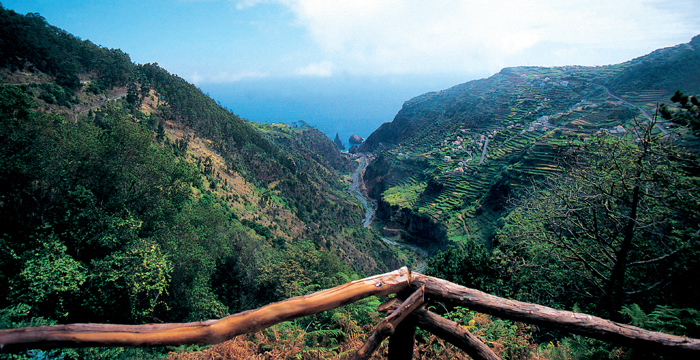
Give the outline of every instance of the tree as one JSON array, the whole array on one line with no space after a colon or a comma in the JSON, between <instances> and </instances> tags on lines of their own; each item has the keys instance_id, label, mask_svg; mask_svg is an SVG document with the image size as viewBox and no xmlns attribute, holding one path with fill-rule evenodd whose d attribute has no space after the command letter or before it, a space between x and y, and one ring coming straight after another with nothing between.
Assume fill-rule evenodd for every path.
<instances>
[{"instance_id":1,"label":"tree","mask_svg":"<svg viewBox=\"0 0 700 360\"><path fill-rule=\"evenodd\" d=\"M439 253L428 259L428 269L427 273L432 276L440 278L469 287L489 292L497 292L498 288L494 286L494 258L491 253L482 245L476 243L472 238L464 242L448 246L447 250Z\"/></svg>"},{"instance_id":2,"label":"tree","mask_svg":"<svg viewBox=\"0 0 700 360\"><path fill-rule=\"evenodd\" d=\"M544 296L550 301L571 303L581 299L589 303L601 303L600 312L617 319L623 304L633 301L654 303L662 295L670 296L684 277L698 269L694 258L698 251L700 199L698 195L699 178L689 172L697 169L696 163L688 160L689 155L660 136L653 135L655 121L637 125L636 133L640 137L633 141L608 135L599 136L582 145L573 145L561 155L562 167L569 170L563 175L546 181L534 187L515 207L505 220L505 224L497 239L504 250L521 259L523 265L519 270L520 282L531 296ZM687 293L683 297L699 291L693 284L685 284ZM537 288L528 286L535 278L539 282Z\"/></svg>"},{"instance_id":3,"label":"tree","mask_svg":"<svg viewBox=\"0 0 700 360\"><path fill-rule=\"evenodd\" d=\"M659 112L664 119L670 120L683 126L688 126L695 136L700 136L700 99L696 96L690 96L686 95L680 91L676 91L673 97L671 97L671 101L680 104L680 108L675 110L669 108L669 106L665 104L659 105Z\"/></svg>"}]
</instances>

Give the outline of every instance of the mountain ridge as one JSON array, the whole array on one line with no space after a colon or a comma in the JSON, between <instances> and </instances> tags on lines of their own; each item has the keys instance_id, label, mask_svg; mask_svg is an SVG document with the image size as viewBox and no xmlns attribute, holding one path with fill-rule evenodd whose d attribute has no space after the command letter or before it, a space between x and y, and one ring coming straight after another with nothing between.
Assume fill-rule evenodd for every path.
<instances>
[{"instance_id":1,"label":"mountain ridge","mask_svg":"<svg viewBox=\"0 0 700 360\"><path fill-rule=\"evenodd\" d=\"M557 152L569 142L587 138L603 131L625 137L634 129L636 120L643 121L655 114L657 104L667 102L678 89L692 94L700 92L700 36L694 36L691 42L661 49L620 64L593 67L579 66L545 67L523 66L505 68L490 77L459 84L440 91L423 94L406 101L392 122L383 124L360 145L358 152L371 152L377 154L377 160L369 165L365 179L369 194L379 203L377 217L393 227L402 227L414 236L413 241L428 234L435 246L442 247L451 239L458 242L471 237L480 243L490 244L497 219L506 214L505 202L534 181L560 172L554 162ZM432 219L432 225L422 220L420 230L413 225L417 219ZM657 125L659 132L668 132L665 126Z\"/></svg>"},{"instance_id":2,"label":"mountain ridge","mask_svg":"<svg viewBox=\"0 0 700 360\"><path fill-rule=\"evenodd\" d=\"M0 7L0 81L0 211L3 233L0 243L0 286L10 290L0 297L0 309L26 305L25 316L65 322L109 322L187 321L219 317L301 293L313 286L331 287L359 274L381 272L398 265L399 254L362 225L363 208L348 192L348 179L355 162L339 151L332 141L315 128L280 124L255 124L236 116L191 84L154 63L133 64L126 53L92 44L53 26L38 14L22 15Z\"/></svg>"},{"instance_id":3,"label":"mountain ridge","mask_svg":"<svg viewBox=\"0 0 700 360\"><path fill-rule=\"evenodd\" d=\"M661 95L655 98L659 101L667 101L675 90L689 83L689 79L700 78L700 66L686 66L700 63L700 55L697 48L700 44L700 35L692 38L690 42L656 50L646 55L615 65L590 67L586 66L532 67L520 66L504 68L498 73L486 78L474 80L453 86L444 90L426 93L407 100L392 122L382 124L376 131L371 134L359 148L358 152L369 152L397 145L405 139L412 137L420 137L422 133L414 134L420 128L425 128L430 126L420 122L422 118L456 127L455 121L463 121L461 125L468 126L473 123L480 123L493 118L493 113L499 105L489 107L484 98L479 101L465 101L470 92L478 92L481 88L495 87L500 82L509 81L516 85L523 82L516 77L525 72L539 71L555 73L565 81L579 81L598 82L609 87L614 92L633 91L637 88L663 87L668 89ZM684 90L692 93L700 91L696 84ZM663 64L666 68L660 69L654 64ZM576 74L588 71L592 74ZM463 115L459 119L454 114ZM639 77L640 72L647 75Z\"/></svg>"}]
</instances>

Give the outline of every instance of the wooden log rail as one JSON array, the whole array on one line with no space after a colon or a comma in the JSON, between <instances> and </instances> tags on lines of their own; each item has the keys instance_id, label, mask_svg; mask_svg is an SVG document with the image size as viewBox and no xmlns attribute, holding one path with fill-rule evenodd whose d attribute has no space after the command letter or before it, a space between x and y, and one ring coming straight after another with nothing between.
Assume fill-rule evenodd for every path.
<instances>
[{"instance_id":1,"label":"wooden log rail","mask_svg":"<svg viewBox=\"0 0 700 360\"><path fill-rule=\"evenodd\" d=\"M481 312L512 320L557 328L569 332L629 347L650 349L661 353L674 352L693 352L696 356L700 355L700 340L655 332L589 315L567 311L562 311L539 305L501 298L476 290L457 285L444 280L419 274L411 274L411 288L425 287L426 292L445 301L460 305Z\"/></svg>"},{"instance_id":2,"label":"wooden log rail","mask_svg":"<svg viewBox=\"0 0 700 360\"><path fill-rule=\"evenodd\" d=\"M21 351L26 349L104 346L125 346L136 347L193 344L214 344L228 340L238 335L256 332L278 323L336 308L369 296L384 296L395 293L406 299L403 303L397 300L382 305L379 309L392 314L382 321L363 347L354 354L357 359L368 358L386 336L391 336L390 342L404 342L407 335L411 342L416 324L459 347L474 359L499 359L485 344L458 325L420 308L429 299L455 304L503 318L551 327L621 345L652 350L662 354L681 354L690 357L700 357L700 340L654 332L589 315L558 310L538 305L501 298L435 278L411 272L405 267L395 271L359 280L308 295L296 297L216 320L175 324L118 325L110 324L72 324L0 330L0 351ZM401 356L410 359L411 350Z\"/></svg>"},{"instance_id":3,"label":"wooden log rail","mask_svg":"<svg viewBox=\"0 0 700 360\"><path fill-rule=\"evenodd\" d=\"M256 332L276 324L301 317L311 315L342 306L372 295L388 295L408 288L410 272L405 267L396 271L355 281L308 295L292 298L255 309L236 314L217 320L187 323L133 325L99 324L74 324L0 330L0 348L5 351L39 348L108 346L124 346L137 347L194 344L198 343L209 344L221 343L238 335Z\"/></svg>"}]
</instances>

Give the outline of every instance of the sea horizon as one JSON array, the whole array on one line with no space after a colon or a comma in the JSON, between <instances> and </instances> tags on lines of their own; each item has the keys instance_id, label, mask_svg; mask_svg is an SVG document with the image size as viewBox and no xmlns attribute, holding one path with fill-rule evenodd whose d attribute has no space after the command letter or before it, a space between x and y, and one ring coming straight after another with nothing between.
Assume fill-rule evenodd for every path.
<instances>
[{"instance_id":1,"label":"sea horizon","mask_svg":"<svg viewBox=\"0 0 700 360\"><path fill-rule=\"evenodd\" d=\"M319 78L300 77L283 79L259 79L243 80L231 83L208 83L196 85L204 92L233 113L249 121L263 123L286 123L292 125L301 121L320 130L331 140L338 134L347 151L351 145L348 140L353 134L365 139L384 123L392 121L405 102L412 98L428 92L440 90L470 80L468 79L450 79L438 76L415 76L409 77L385 76L380 78L341 77Z\"/></svg>"}]
</instances>

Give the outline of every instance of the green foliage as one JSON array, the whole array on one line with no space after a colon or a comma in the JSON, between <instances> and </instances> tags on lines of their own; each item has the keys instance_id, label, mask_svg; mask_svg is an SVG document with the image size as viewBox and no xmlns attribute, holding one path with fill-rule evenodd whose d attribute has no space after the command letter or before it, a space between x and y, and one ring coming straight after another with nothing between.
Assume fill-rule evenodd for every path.
<instances>
[{"instance_id":1,"label":"green foliage","mask_svg":"<svg viewBox=\"0 0 700 360\"><path fill-rule=\"evenodd\" d=\"M157 305L162 304L168 289L173 268L173 264L163 252L160 246L152 240L143 240L139 239L110 254L103 259L95 260L91 263L96 274L94 281L98 286L109 288L110 295L124 294L128 299L131 315L135 319L141 319L153 313ZM103 299L107 302L111 299Z\"/></svg>"},{"instance_id":2,"label":"green foliage","mask_svg":"<svg viewBox=\"0 0 700 360\"><path fill-rule=\"evenodd\" d=\"M695 229L681 229L681 224L696 224L698 202L694 200L699 179L688 173L688 154L652 135L653 122L637 130L642 137L637 143L610 136L601 136L582 147L574 147L564 156L569 172L538 187L519 203L507 217L498 238L501 248L524 263L518 275L521 286L541 281L527 296L528 300L556 304L562 301L570 307L574 302L592 303L593 299L605 298L607 314L614 317L624 303L631 300L652 304L664 297L668 302L669 288L679 287L686 276L697 269L692 257L697 251ZM673 301L685 303L684 296L676 296ZM695 293L698 289L691 286L685 290Z\"/></svg>"},{"instance_id":3,"label":"green foliage","mask_svg":"<svg viewBox=\"0 0 700 360\"><path fill-rule=\"evenodd\" d=\"M294 247L281 250L270 258L262 267L258 280L260 285L258 298L264 303L276 301L296 296L304 295L341 284L344 274L350 272L348 266L342 263L333 255L328 252L316 250L315 246L308 242L297 242Z\"/></svg>"},{"instance_id":4,"label":"green foliage","mask_svg":"<svg viewBox=\"0 0 700 360\"><path fill-rule=\"evenodd\" d=\"M45 238L32 241L38 244L33 254L27 254L24 265L15 282L11 283L8 295L15 297L18 301L31 304L45 304L49 301L56 309L56 316L64 317L68 315L62 313L68 296L80 291L82 285L86 282L87 274L85 266L66 253L67 247L55 235L51 234Z\"/></svg>"},{"instance_id":5,"label":"green foliage","mask_svg":"<svg viewBox=\"0 0 700 360\"><path fill-rule=\"evenodd\" d=\"M475 243L472 239L449 246L446 251L440 252L428 260L427 274L436 277L468 287L490 292L498 289L493 282L494 277L493 272L495 268L494 260L491 253L481 245Z\"/></svg>"},{"instance_id":6,"label":"green foliage","mask_svg":"<svg viewBox=\"0 0 700 360\"><path fill-rule=\"evenodd\" d=\"M586 359L597 360L625 358L625 349L615 348L600 341L586 338L582 336L574 336L565 338L555 343L551 342L545 344L541 344L539 350L539 355L546 359L557 360L581 360Z\"/></svg>"},{"instance_id":7,"label":"green foliage","mask_svg":"<svg viewBox=\"0 0 700 360\"><path fill-rule=\"evenodd\" d=\"M695 338L700 337L700 312L696 309L679 309L664 305L657 305L654 310L646 314L638 304L632 304L623 306L621 313L626 321L632 325L647 329L654 331L659 331L670 334Z\"/></svg>"},{"instance_id":8,"label":"green foliage","mask_svg":"<svg viewBox=\"0 0 700 360\"><path fill-rule=\"evenodd\" d=\"M672 110L668 105L664 104L659 106L659 112L664 119L670 120L680 125L689 127L693 134L700 137L700 101L697 96L689 96L684 94L680 91L676 91L673 97L671 97L671 101L680 105L680 109Z\"/></svg>"},{"instance_id":9,"label":"green foliage","mask_svg":"<svg viewBox=\"0 0 700 360\"><path fill-rule=\"evenodd\" d=\"M23 327L33 326L52 325L56 323L56 321L47 319L40 317L30 317L32 307L27 304L19 303L17 304L6 308L0 309L0 329L18 328Z\"/></svg>"},{"instance_id":10,"label":"green foliage","mask_svg":"<svg viewBox=\"0 0 700 360\"><path fill-rule=\"evenodd\" d=\"M198 200L190 202L173 221L170 228L164 231L160 237L163 246L174 266L171 290L168 298L170 306L166 316L179 319L198 320L216 318L228 315L229 309L221 301L229 302L228 297L217 298L213 285L218 283L216 272L228 259L242 257L242 251L256 251L247 247L247 243L255 244L254 239L249 239L242 229L233 222L225 210L208 195ZM239 263L229 263L229 270L233 272L239 271L240 277L230 278L231 282L228 286L235 286L241 283L250 285L251 277L256 276L254 272L244 273L239 267L256 265L255 255L251 255L246 258L251 261L247 264ZM234 307L237 312L242 309ZM254 291L249 287L248 291Z\"/></svg>"},{"instance_id":11,"label":"green foliage","mask_svg":"<svg viewBox=\"0 0 700 360\"><path fill-rule=\"evenodd\" d=\"M476 336L480 337L484 342L491 345L498 354L504 359L516 359L529 358L530 352L532 347L530 333L532 329L529 325L493 318L486 314L480 313L461 307L456 307L442 316L461 325L468 331Z\"/></svg>"},{"instance_id":12,"label":"green foliage","mask_svg":"<svg viewBox=\"0 0 700 360\"><path fill-rule=\"evenodd\" d=\"M138 322L157 316L171 316L165 311L170 307L183 317L221 316L227 313L225 307L209 306L219 303L208 284L220 257L227 257L230 240L235 232L224 212L205 198L192 200L191 186L199 184L194 166L174 156L169 150L153 145L153 132L134 122L119 109L108 108L76 123L64 123L51 116L30 111L31 102L15 88L4 87L0 89L2 121L0 154L2 191L0 195L5 206L0 207L4 231L0 243L3 259L0 263L0 280L8 291L1 303L6 306L18 301L32 305L32 314L61 318L67 321L102 321ZM192 253L181 252L188 247L193 247ZM92 312L77 311L88 307Z\"/></svg>"},{"instance_id":13,"label":"green foliage","mask_svg":"<svg viewBox=\"0 0 700 360\"><path fill-rule=\"evenodd\" d=\"M125 84L133 69L133 65L128 55L117 49L107 49L96 45L86 40L81 40L63 30L50 25L46 21L42 16L36 13L30 13L25 16L20 15L11 10L0 7L0 66L12 70L31 70L35 69L54 76L58 85L66 90L71 92L80 86L79 74L85 74L93 71L100 74L95 86L101 90ZM61 100L57 99L58 104L66 104ZM53 101L51 95L47 99Z\"/></svg>"}]
</instances>

